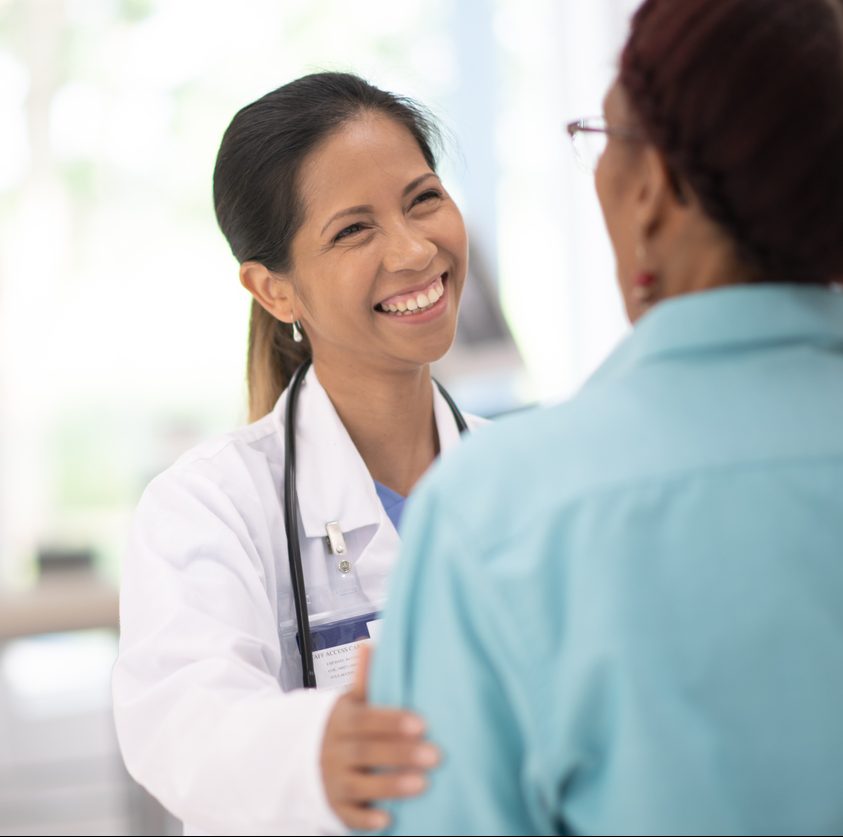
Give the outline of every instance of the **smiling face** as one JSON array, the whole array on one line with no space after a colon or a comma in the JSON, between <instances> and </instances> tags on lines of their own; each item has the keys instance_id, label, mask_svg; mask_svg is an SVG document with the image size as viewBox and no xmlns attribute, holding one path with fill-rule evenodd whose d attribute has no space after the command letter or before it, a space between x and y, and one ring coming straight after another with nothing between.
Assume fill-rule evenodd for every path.
<instances>
[{"instance_id":1,"label":"smiling face","mask_svg":"<svg viewBox=\"0 0 843 837\"><path fill-rule=\"evenodd\" d=\"M467 272L467 238L461 214L426 161L416 141L404 126L381 114L364 114L347 123L316 148L304 162L297 181L306 216L292 243L292 269L281 277L291 290L293 315L301 321L310 340L316 365L332 364L340 369L359 364L383 372L431 363L446 353L455 335L458 305Z\"/></svg>"}]
</instances>

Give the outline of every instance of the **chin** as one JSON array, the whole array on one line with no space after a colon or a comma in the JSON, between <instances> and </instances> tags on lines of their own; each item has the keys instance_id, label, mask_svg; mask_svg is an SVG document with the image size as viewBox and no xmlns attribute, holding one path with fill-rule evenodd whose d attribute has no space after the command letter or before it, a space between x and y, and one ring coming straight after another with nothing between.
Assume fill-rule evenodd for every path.
<instances>
[{"instance_id":1,"label":"chin","mask_svg":"<svg viewBox=\"0 0 843 837\"><path fill-rule=\"evenodd\" d=\"M423 345L415 347L411 358L407 358L412 362L420 366L430 365L442 359L447 353L453 344L455 336L455 328L448 337L443 335L440 339L431 339L424 341Z\"/></svg>"}]
</instances>

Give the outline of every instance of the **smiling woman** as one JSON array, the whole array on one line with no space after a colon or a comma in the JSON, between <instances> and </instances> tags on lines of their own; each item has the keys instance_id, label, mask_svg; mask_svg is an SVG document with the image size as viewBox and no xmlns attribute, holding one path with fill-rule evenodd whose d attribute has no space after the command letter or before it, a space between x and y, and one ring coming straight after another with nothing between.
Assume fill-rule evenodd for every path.
<instances>
[{"instance_id":1,"label":"smiling woman","mask_svg":"<svg viewBox=\"0 0 843 837\"><path fill-rule=\"evenodd\" d=\"M431 126L418 107L348 74L324 73L300 78L238 112L223 137L213 178L217 218L239 264L240 281L253 297L249 351L250 425L189 452L149 486L138 508L121 591L121 648L114 675L114 702L119 741L130 773L187 824L186 833L325 833L383 826L386 815L371 803L420 792L438 751L422 740L423 721L412 713L367 705L364 662L355 676L355 653L377 632L387 577L397 555L402 501L440 451L456 443L464 424L458 410L433 385L428 364L444 355L454 339L459 302L467 271L467 238L461 215L436 173ZM284 474L297 466L298 481Z\"/></svg>"},{"instance_id":2,"label":"smiling woman","mask_svg":"<svg viewBox=\"0 0 843 837\"><path fill-rule=\"evenodd\" d=\"M353 423L361 376L381 381L390 377L392 393L403 379L415 388L421 372L425 391L430 391L426 364L440 358L453 342L459 299L467 272L467 239L461 216L409 130L389 116L362 112L331 134L312 151L301 167L298 186L304 198L303 221L292 242L290 267L277 272L252 259L241 266L241 279L261 306L280 323L300 322L313 350L315 372L343 416L344 409ZM413 474L382 474L406 495ZM372 466L387 471L398 467L395 457L388 454ZM355 380L348 381L348 363L354 363ZM431 436L425 446L429 457ZM389 440L377 439L379 448ZM345 392L347 382L355 388Z\"/></svg>"}]
</instances>

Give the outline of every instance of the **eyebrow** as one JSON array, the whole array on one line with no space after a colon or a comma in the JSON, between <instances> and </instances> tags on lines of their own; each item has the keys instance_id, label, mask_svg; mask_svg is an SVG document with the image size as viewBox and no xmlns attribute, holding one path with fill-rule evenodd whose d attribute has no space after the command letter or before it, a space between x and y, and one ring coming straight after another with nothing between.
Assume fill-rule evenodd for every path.
<instances>
[{"instance_id":1,"label":"eyebrow","mask_svg":"<svg viewBox=\"0 0 843 837\"><path fill-rule=\"evenodd\" d=\"M320 235L324 233L331 224L338 219L346 216L367 213L372 213L373 209L371 205L358 205L341 210L334 214L327 222L322 229ZM413 180L405 186L402 192L402 197L405 197L415 189L423 182L429 178L439 179L437 175L433 172L427 172Z\"/></svg>"}]
</instances>

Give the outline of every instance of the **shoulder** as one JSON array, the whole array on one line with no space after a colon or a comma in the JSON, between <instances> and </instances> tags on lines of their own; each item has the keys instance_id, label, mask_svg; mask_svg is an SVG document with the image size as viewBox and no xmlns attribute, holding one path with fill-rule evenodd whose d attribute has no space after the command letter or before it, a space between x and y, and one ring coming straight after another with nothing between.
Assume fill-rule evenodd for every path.
<instances>
[{"instance_id":1,"label":"shoulder","mask_svg":"<svg viewBox=\"0 0 843 837\"><path fill-rule=\"evenodd\" d=\"M658 400L630 385L616 383L611 386L589 386L569 402L535 408L485 424L469 435L456 451L441 460L419 486L419 496L442 505L441 514L457 523L464 538L479 548L483 543L514 537L586 499L638 484L642 479L656 479L683 466L682 457L689 448L677 439L668 439L660 426Z\"/></svg>"},{"instance_id":2,"label":"shoulder","mask_svg":"<svg viewBox=\"0 0 843 837\"><path fill-rule=\"evenodd\" d=\"M203 441L183 454L169 467L152 480L144 492L138 511L148 510L153 507L173 514L192 505L213 505L221 509L220 499L225 498L235 506L266 492L267 487L279 484L284 459L283 440L276 427L274 417L271 413L258 421Z\"/></svg>"},{"instance_id":3,"label":"shoulder","mask_svg":"<svg viewBox=\"0 0 843 837\"><path fill-rule=\"evenodd\" d=\"M249 457L252 453L270 458L283 458L283 450L282 441L275 424L273 412L254 422L224 433L203 441L180 456L169 470L174 471L197 470L222 466L233 459Z\"/></svg>"},{"instance_id":4,"label":"shoulder","mask_svg":"<svg viewBox=\"0 0 843 837\"><path fill-rule=\"evenodd\" d=\"M473 481L480 475L492 481L523 474L525 478L538 476L551 468L551 462L563 458L571 465L592 455L582 447L611 441L615 434L614 412L599 393L584 393L569 402L550 406L539 406L492 421L467 421L472 430L458 450L438 464L432 477L437 484L459 483L463 480ZM521 480L518 491L524 487Z\"/></svg>"}]
</instances>

